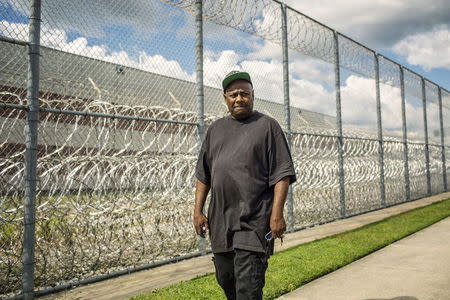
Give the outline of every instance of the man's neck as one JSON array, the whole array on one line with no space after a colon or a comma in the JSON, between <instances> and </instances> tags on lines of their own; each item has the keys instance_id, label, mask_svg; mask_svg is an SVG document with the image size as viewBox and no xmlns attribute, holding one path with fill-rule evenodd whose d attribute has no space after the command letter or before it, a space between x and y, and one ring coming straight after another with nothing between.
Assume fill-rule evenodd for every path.
<instances>
[{"instance_id":1,"label":"man's neck","mask_svg":"<svg viewBox=\"0 0 450 300\"><path fill-rule=\"evenodd\" d=\"M231 116L232 119L239 121L243 121L249 118L254 115L255 111L253 109L248 115L242 118L237 118L232 115Z\"/></svg>"}]
</instances>

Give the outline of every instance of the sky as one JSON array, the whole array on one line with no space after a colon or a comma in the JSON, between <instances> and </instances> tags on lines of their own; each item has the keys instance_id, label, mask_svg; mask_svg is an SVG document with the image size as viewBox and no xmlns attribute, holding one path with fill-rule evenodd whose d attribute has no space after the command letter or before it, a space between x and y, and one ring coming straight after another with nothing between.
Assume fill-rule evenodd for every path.
<instances>
[{"instance_id":1,"label":"sky","mask_svg":"<svg viewBox=\"0 0 450 300\"><path fill-rule=\"evenodd\" d=\"M192 12L191 1L161 1L157 0L111 1L101 0L91 1L47 0L42 2L41 44L48 47L168 76L195 82L195 18ZM418 1L414 0L378 0L368 1L346 0L286 0L286 4L347 36L396 61L450 91L450 3L445 0ZM249 1L231 1L223 7L222 1L205 0L204 49L204 81L207 86L219 87L223 76L231 70L246 70L252 75L256 97L283 103L282 58L279 29L281 25L279 7L271 0L260 0L258 6ZM336 115L334 69L333 63L332 32L292 11L288 11L290 96L293 106L333 116ZM342 39L341 62L347 68L341 68L341 86L343 125L376 130L375 84L373 77L374 62L370 52ZM388 62L380 60L381 96L384 131L396 136L401 135L399 78L398 71ZM5 0L0 3L0 35L25 40L28 36L27 21L29 0ZM407 72L407 122L410 136L423 137L423 116L420 95L420 78ZM429 127L433 133L439 128L436 87L428 84L427 91ZM444 100L448 105L448 115L450 120L450 95L445 94ZM165 2L180 5L175 7ZM239 6L235 3L248 3ZM232 27L220 25L226 23Z\"/></svg>"},{"instance_id":2,"label":"sky","mask_svg":"<svg viewBox=\"0 0 450 300\"><path fill-rule=\"evenodd\" d=\"M319 0L315 1L295 0L286 0L285 3L295 9L323 23L378 52L398 62L424 76L447 89L450 89L450 2L446 0L432 0L428 1L408 0L397 0L393 1L383 0L364 1L352 0Z\"/></svg>"}]
</instances>

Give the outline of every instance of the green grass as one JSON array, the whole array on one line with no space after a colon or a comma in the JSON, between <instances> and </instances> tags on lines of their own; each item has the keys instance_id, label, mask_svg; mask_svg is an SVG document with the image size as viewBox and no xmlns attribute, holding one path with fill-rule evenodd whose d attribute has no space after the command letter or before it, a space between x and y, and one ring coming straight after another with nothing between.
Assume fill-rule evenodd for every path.
<instances>
[{"instance_id":1,"label":"green grass","mask_svg":"<svg viewBox=\"0 0 450 300\"><path fill-rule=\"evenodd\" d=\"M415 209L362 227L357 229L312 242L300 245L275 254L269 259L269 266L266 276L266 285L264 289L264 299L273 299L293 290L315 279L333 271L394 242L450 216L450 198L424 207ZM213 274L209 274L192 280L183 282L131 298L133 300L156 299L226 299L217 283Z\"/></svg>"}]
</instances>

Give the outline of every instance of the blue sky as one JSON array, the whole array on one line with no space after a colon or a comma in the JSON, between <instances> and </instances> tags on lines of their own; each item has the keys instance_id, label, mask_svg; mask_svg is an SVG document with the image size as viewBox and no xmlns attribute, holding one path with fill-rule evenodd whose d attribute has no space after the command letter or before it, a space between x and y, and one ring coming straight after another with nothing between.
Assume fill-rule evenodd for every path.
<instances>
[{"instance_id":1,"label":"blue sky","mask_svg":"<svg viewBox=\"0 0 450 300\"><path fill-rule=\"evenodd\" d=\"M317 1L297 0L285 0L287 4L313 18L327 25L420 74L441 85L448 90L450 89L450 2L445 0L432 0L428 1L408 0L385 1L381 0L364 1L352 0L321 0ZM426 59L420 55L428 55Z\"/></svg>"},{"instance_id":2,"label":"blue sky","mask_svg":"<svg viewBox=\"0 0 450 300\"><path fill-rule=\"evenodd\" d=\"M450 91L450 69L445 67L436 67L429 70L423 69L425 68L421 66L416 64L409 64L405 56L402 56L390 50L382 50L378 52L390 58L408 68L422 76L430 80L444 88ZM450 41L450 35L449 38ZM450 53L447 54L450 55Z\"/></svg>"},{"instance_id":3,"label":"blue sky","mask_svg":"<svg viewBox=\"0 0 450 300\"><path fill-rule=\"evenodd\" d=\"M450 90L450 63L446 61L429 65L411 62L410 56L414 54L396 51L395 46L409 37L420 34L425 37L439 28L450 32L450 4L444 1L432 0L425 9L421 7L425 3L417 1L398 1L395 8L383 1L372 1L368 4L353 0L332 1L328 0L316 1L287 1L287 4L362 43ZM68 43L80 37L86 37L89 45L105 45L109 51L125 51L132 57L137 57L139 51L144 51L150 55L160 54L168 60L176 60L187 73L195 71L195 51L179 51L194 46L195 40L193 22L193 16L188 12L178 9L174 10L171 6L158 1L147 1L154 3L142 5L145 1L137 1L137 7L142 6L142 10L147 9L153 13L138 17L135 23L124 16L99 16L96 21L101 33L96 32L92 33L87 27L96 27L91 23L99 12L94 11L86 17L87 23L63 20L67 15L52 14L53 21L51 27L59 27L66 32ZM218 51L233 48L243 56L252 50L242 42L237 50L234 39L219 38L210 40L220 30L212 29L210 35L205 25L205 50ZM12 5L4 4L0 18L12 23L27 23L27 1L11 1ZM449 51L446 55L450 57L450 35L440 48L430 50L441 51ZM143 20L145 25L154 29L143 30L133 26ZM414 11L409 21L400 15ZM45 5L52 7L54 0L43 6L44 21L46 14ZM247 38L245 33L236 32L235 35L242 39ZM385 28L396 28L394 34ZM437 60L431 53L429 60ZM92 7L84 10L93 11ZM354 8L349 13L349 7ZM147 21L152 19L157 21Z\"/></svg>"}]
</instances>

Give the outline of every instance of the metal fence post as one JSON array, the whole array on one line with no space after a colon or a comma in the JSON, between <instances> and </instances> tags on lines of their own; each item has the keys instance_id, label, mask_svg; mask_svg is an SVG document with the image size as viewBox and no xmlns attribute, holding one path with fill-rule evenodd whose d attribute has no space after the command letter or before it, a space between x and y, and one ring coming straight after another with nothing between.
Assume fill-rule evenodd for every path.
<instances>
[{"instance_id":1,"label":"metal fence post","mask_svg":"<svg viewBox=\"0 0 450 300\"><path fill-rule=\"evenodd\" d=\"M404 166L405 188L405 193L406 201L410 201L410 184L409 171L408 150L407 135L406 112L405 93L404 74L404 70L402 66L398 66L400 67L400 76L401 98L402 121L403 142L404 148Z\"/></svg>"},{"instance_id":2,"label":"metal fence post","mask_svg":"<svg viewBox=\"0 0 450 300\"><path fill-rule=\"evenodd\" d=\"M287 25L287 6L283 3L281 4L282 20L282 41L283 63L283 77L284 99L284 110L286 129L286 136L289 148L291 149L291 131L290 108L289 81L289 69L288 48ZM289 186L287 197L287 210L288 214L287 219L287 226L288 231L293 231L294 227L294 216L293 193L292 188L293 187Z\"/></svg>"},{"instance_id":3,"label":"metal fence post","mask_svg":"<svg viewBox=\"0 0 450 300\"><path fill-rule=\"evenodd\" d=\"M335 82L336 104L336 122L338 134L338 154L339 174L340 196L340 212L341 218L345 218L346 214L345 196L344 165L343 137L342 126L341 100L340 89L340 73L339 52L339 48L338 33L334 30L334 44L335 66Z\"/></svg>"},{"instance_id":4,"label":"metal fence post","mask_svg":"<svg viewBox=\"0 0 450 300\"><path fill-rule=\"evenodd\" d=\"M39 109L39 68L40 46L41 0L33 0L31 6L30 14L29 37L29 59L27 91L28 107L26 131L25 177L24 221L23 249L22 256L23 267L22 282L23 299L34 299L34 283L35 261L35 225L36 203L37 171L37 160Z\"/></svg>"},{"instance_id":5,"label":"metal fence post","mask_svg":"<svg viewBox=\"0 0 450 300\"><path fill-rule=\"evenodd\" d=\"M376 93L376 99L377 121L378 138L379 148L379 155L380 177L380 183L381 205L382 207L386 207L385 187L384 166L384 147L382 127L382 123L380 93L380 86L379 63L379 58L377 54L378 53L374 53L375 67L375 71Z\"/></svg>"},{"instance_id":6,"label":"metal fence post","mask_svg":"<svg viewBox=\"0 0 450 300\"><path fill-rule=\"evenodd\" d=\"M427 116L426 99L426 92L425 81L423 77L421 77L422 93L423 113L424 125L424 129L425 151L426 170L427 182L427 196L431 196L431 181L430 168L429 149L428 128Z\"/></svg>"},{"instance_id":7,"label":"metal fence post","mask_svg":"<svg viewBox=\"0 0 450 300\"><path fill-rule=\"evenodd\" d=\"M443 169L443 173L444 189L446 191L448 191L447 181L446 166L445 144L444 132L443 117L442 104L442 100L441 87L438 86L438 91L439 111L440 126L441 138L441 149Z\"/></svg>"},{"instance_id":8,"label":"metal fence post","mask_svg":"<svg viewBox=\"0 0 450 300\"><path fill-rule=\"evenodd\" d=\"M196 28L196 89L197 107L198 129L198 151L200 151L201 145L204 139L205 124L204 123L204 96L203 73L203 13L202 0L195 0L196 10L196 14L195 18ZM206 241L204 238L198 237L198 249L202 254L206 254Z\"/></svg>"}]
</instances>

